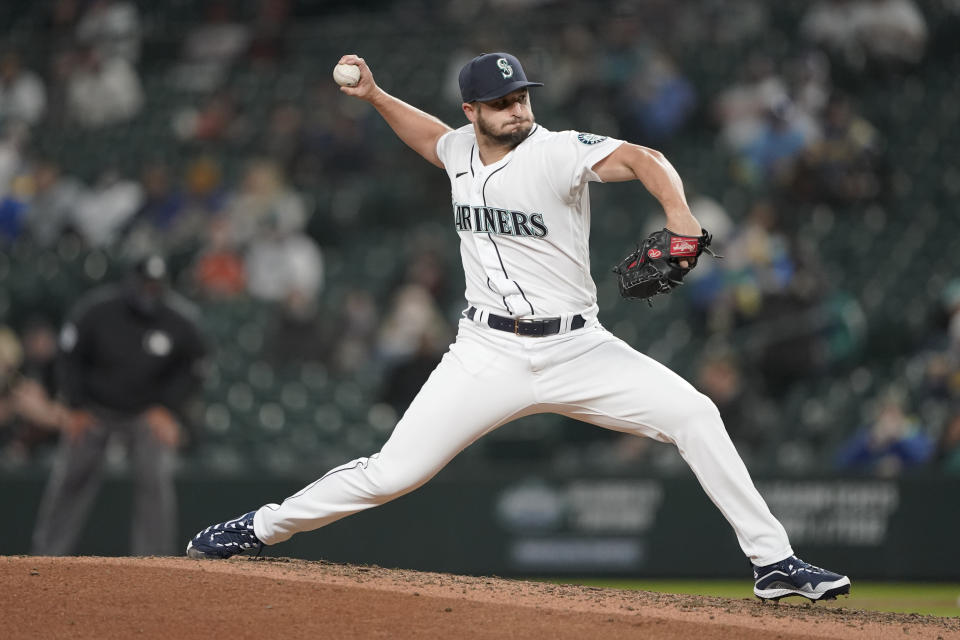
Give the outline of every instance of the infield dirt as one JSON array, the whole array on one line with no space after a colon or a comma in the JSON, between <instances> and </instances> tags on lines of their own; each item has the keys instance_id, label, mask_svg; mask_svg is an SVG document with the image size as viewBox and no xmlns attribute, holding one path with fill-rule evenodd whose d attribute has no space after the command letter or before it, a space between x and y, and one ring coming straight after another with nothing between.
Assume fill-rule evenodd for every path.
<instances>
[{"instance_id":1,"label":"infield dirt","mask_svg":"<svg viewBox=\"0 0 960 640\"><path fill-rule=\"evenodd\" d=\"M179 558L30 557L0 556L0 577L6 604L0 611L0 635L8 639L61 638L323 638L458 639L547 638L551 640L604 638L711 639L894 638L960 639L960 619L827 608L806 604L764 604L754 600L677 595L408 571L277 558L202 561Z\"/></svg>"}]
</instances>

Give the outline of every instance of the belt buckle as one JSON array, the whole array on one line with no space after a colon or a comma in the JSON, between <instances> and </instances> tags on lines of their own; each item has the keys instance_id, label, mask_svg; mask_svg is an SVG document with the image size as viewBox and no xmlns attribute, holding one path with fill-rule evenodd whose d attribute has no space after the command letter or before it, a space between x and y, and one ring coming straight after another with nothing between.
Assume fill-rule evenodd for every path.
<instances>
[{"instance_id":1,"label":"belt buckle","mask_svg":"<svg viewBox=\"0 0 960 640\"><path fill-rule=\"evenodd\" d=\"M514 318L514 331L515 335L520 336L519 329L520 322L519 318Z\"/></svg>"}]
</instances>

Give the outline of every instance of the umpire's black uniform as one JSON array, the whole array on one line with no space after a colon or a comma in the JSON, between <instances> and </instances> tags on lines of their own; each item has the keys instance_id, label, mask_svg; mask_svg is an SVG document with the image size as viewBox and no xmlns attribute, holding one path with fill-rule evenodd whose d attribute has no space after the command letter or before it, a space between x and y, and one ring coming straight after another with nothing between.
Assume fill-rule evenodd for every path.
<instances>
[{"instance_id":1,"label":"umpire's black uniform","mask_svg":"<svg viewBox=\"0 0 960 640\"><path fill-rule=\"evenodd\" d=\"M114 437L125 443L135 482L135 500L131 534L131 550L134 555L172 555L176 528L176 502L173 479L174 447L157 440L144 412L157 406L167 409L183 423L185 405L199 386L206 349L190 304L164 288L165 264L156 255L143 262L123 285L106 285L87 294L73 308L61 332L59 368L61 391L70 407L87 411L96 419L78 438L63 434L56 461L42 501L33 540L34 555L64 555L72 552L100 485L108 442Z\"/></svg>"}]
</instances>

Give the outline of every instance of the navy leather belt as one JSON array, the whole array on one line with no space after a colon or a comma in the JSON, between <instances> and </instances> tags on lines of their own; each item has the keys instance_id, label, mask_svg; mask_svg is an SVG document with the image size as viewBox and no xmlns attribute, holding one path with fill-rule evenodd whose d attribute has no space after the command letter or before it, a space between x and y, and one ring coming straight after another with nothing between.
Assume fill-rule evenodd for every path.
<instances>
[{"instance_id":1,"label":"navy leather belt","mask_svg":"<svg viewBox=\"0 0 960 640\"><path fill-rule=\"evenodd\" d=\"M561 322L560 317L540 319L522 319L499 316L494 314L487 314L487 324L491 328L524 336L531 336L540 337L554 335L560 332ZM571 320L570 330L576 330L585 326L585 319L578 313ZM466 316L469 320L473 320L477 312L476 308L471 306L467 311Z\"/></svg>"}]
</instances>

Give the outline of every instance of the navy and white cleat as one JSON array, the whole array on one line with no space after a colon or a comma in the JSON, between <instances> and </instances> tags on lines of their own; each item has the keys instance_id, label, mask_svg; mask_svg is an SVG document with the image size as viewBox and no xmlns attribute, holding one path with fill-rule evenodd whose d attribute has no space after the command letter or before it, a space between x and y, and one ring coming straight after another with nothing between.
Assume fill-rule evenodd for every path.
<instances>
[{"instance_id":1,"label":"navy and white cleat","mask_svg":"<svg viewBox=\"0 0 960 640\"><path fill-rule=\"evenodd\" d=\"M225 559L254 550L259 554L264 545L254 534L253 521L255 510L232 520L210 526L196 534L189 542L186 549L186 555L192 558L204 558Z\"/></svg>"},{"instance_id":2,"label":"navy and white cleat","mask_svg":"<svg viewBox=\"0 0 960 640\"><path fill-rule=\"evenodd\" d=\"M762 600L778 600L786 596L799 595L814 601L836 599L837 595L849 594L851 582L848 577L808 564L795 556L791 556L777 563L761 567L754 566L754 594Z\"/></svg>"}]
</instances>

